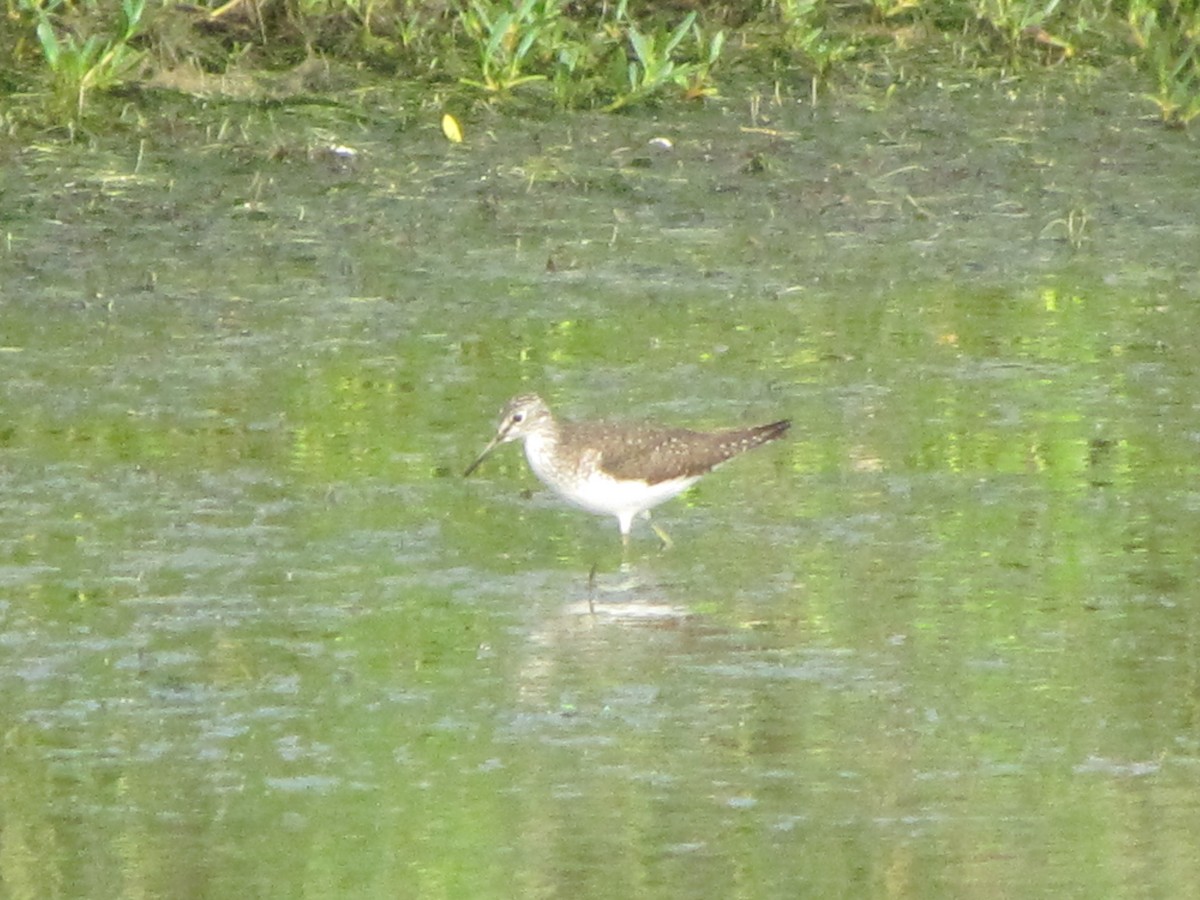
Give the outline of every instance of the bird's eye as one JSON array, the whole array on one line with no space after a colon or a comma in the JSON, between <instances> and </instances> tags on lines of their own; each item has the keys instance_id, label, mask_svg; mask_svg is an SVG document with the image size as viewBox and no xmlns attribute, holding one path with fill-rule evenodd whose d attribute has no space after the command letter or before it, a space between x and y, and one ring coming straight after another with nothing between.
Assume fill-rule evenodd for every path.
<instances>
[{"instance_id":1,"label":"bird's eye","mask_svg":"<svg viewBox=\"0 0 1200 900\"><path fill-rule=\"evenodd\" d=\"M520 423L524 417L524 413L514 413L511 417L511 421L515 424Z\"/></svg>"}]
</instances>

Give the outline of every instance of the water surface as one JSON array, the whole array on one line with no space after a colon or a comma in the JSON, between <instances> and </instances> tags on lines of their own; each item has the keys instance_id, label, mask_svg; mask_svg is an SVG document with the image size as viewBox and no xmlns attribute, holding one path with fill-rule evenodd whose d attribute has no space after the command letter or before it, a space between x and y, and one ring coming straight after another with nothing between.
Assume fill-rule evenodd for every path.
<instances>
[{"instance_id":1,"label":"water surface","mask_svg":"<svg viewBox=\"0 0 1200 900\"><path fill-rule=\"evenodd\" d=\"M0 681L4 696L0 879L11 897L92 896L1049 896L1184 896L1199 879L1195 651L1198 288L1194 142L1142 118L1138 97L1103 83L958 85L772 109L766 122L735 101L670 120L638 116L467 122L468 144L446 146L434 116L402 125L312 122L303 109L248 110L233 130L154 133L140 149L120 139L21 150L0 201L3 385L0 436ZM538 390L564 415L644 418L708 427L793 417L792 437L737 460L655 514L676 542L666 553L643 527L624 566L615 523L565 507L536 483L515 446L498 451L470 481L458 476L490 436L499 404L523 390ZM333 139L359 152L351 165L321 151Z\"/></svg>"}]
</instances>

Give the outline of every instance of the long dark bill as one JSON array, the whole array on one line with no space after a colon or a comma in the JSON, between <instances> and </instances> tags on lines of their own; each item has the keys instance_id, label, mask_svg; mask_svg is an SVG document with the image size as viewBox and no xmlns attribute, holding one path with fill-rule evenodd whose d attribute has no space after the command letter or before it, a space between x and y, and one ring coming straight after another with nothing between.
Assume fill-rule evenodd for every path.
<instances>
[{"instance_id":1,"label":"long dark bill","mask_svg":"<svg viewBox=\"0 0 1200 900\"><path fill-rule=\"evenodd\" d=\"M497 435L489 443L480 454L466 469L463 474L463 477L469 477L485 459L501 442L501 435Z\"/></svg>"}]
</instances>

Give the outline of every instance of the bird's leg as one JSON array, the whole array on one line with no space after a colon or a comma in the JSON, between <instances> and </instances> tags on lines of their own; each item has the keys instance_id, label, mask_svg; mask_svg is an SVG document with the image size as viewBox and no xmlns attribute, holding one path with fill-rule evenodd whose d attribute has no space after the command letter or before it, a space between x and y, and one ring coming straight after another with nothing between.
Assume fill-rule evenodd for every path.
<instances>
[{"instance_id":1,"label":"bird's leg","mask_svg":"<svg viewBox=\"0 0 1200 900\"><path fill-rule=\"evenodd\" d=\"M667 533L651 520L649 511L645 511L645 515L651 527L662 543L662 550L670 550L673 546L673 542Z\"/></svg>"},{"instance_id":2,"label":"bird's leg","mask_svg":"<svg viewBox=\"0 0 1200 900\"><path fill-rule=\"evenodd\" d=\"M588 578L588 599L589 613L595 615L595 605L594 598L597 569L597 564L593 563L590 570Z\"/></svg>"}]
</instances>

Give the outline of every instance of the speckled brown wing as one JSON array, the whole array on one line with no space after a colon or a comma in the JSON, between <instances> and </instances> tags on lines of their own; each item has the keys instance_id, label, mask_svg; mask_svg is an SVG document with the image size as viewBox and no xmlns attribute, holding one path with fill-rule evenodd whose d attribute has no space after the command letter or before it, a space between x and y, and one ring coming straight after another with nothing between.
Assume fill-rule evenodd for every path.
<instances>
[{"instance_id":1,"label":"speckled brown wing","mask_svg":"<svg viewBox=\"0 0 1200 900\"><path fill-rule=\"evenodd\" d=\"M616 478L643 481L651 485L676 478L699 477L734 456L782 436L790 426L789 419L751 428L709 432L622 423L614 425L592 423L568 426L563 435L564 444L588 446L599 452L599 469Z\"/></svg>"}]
</instances>

